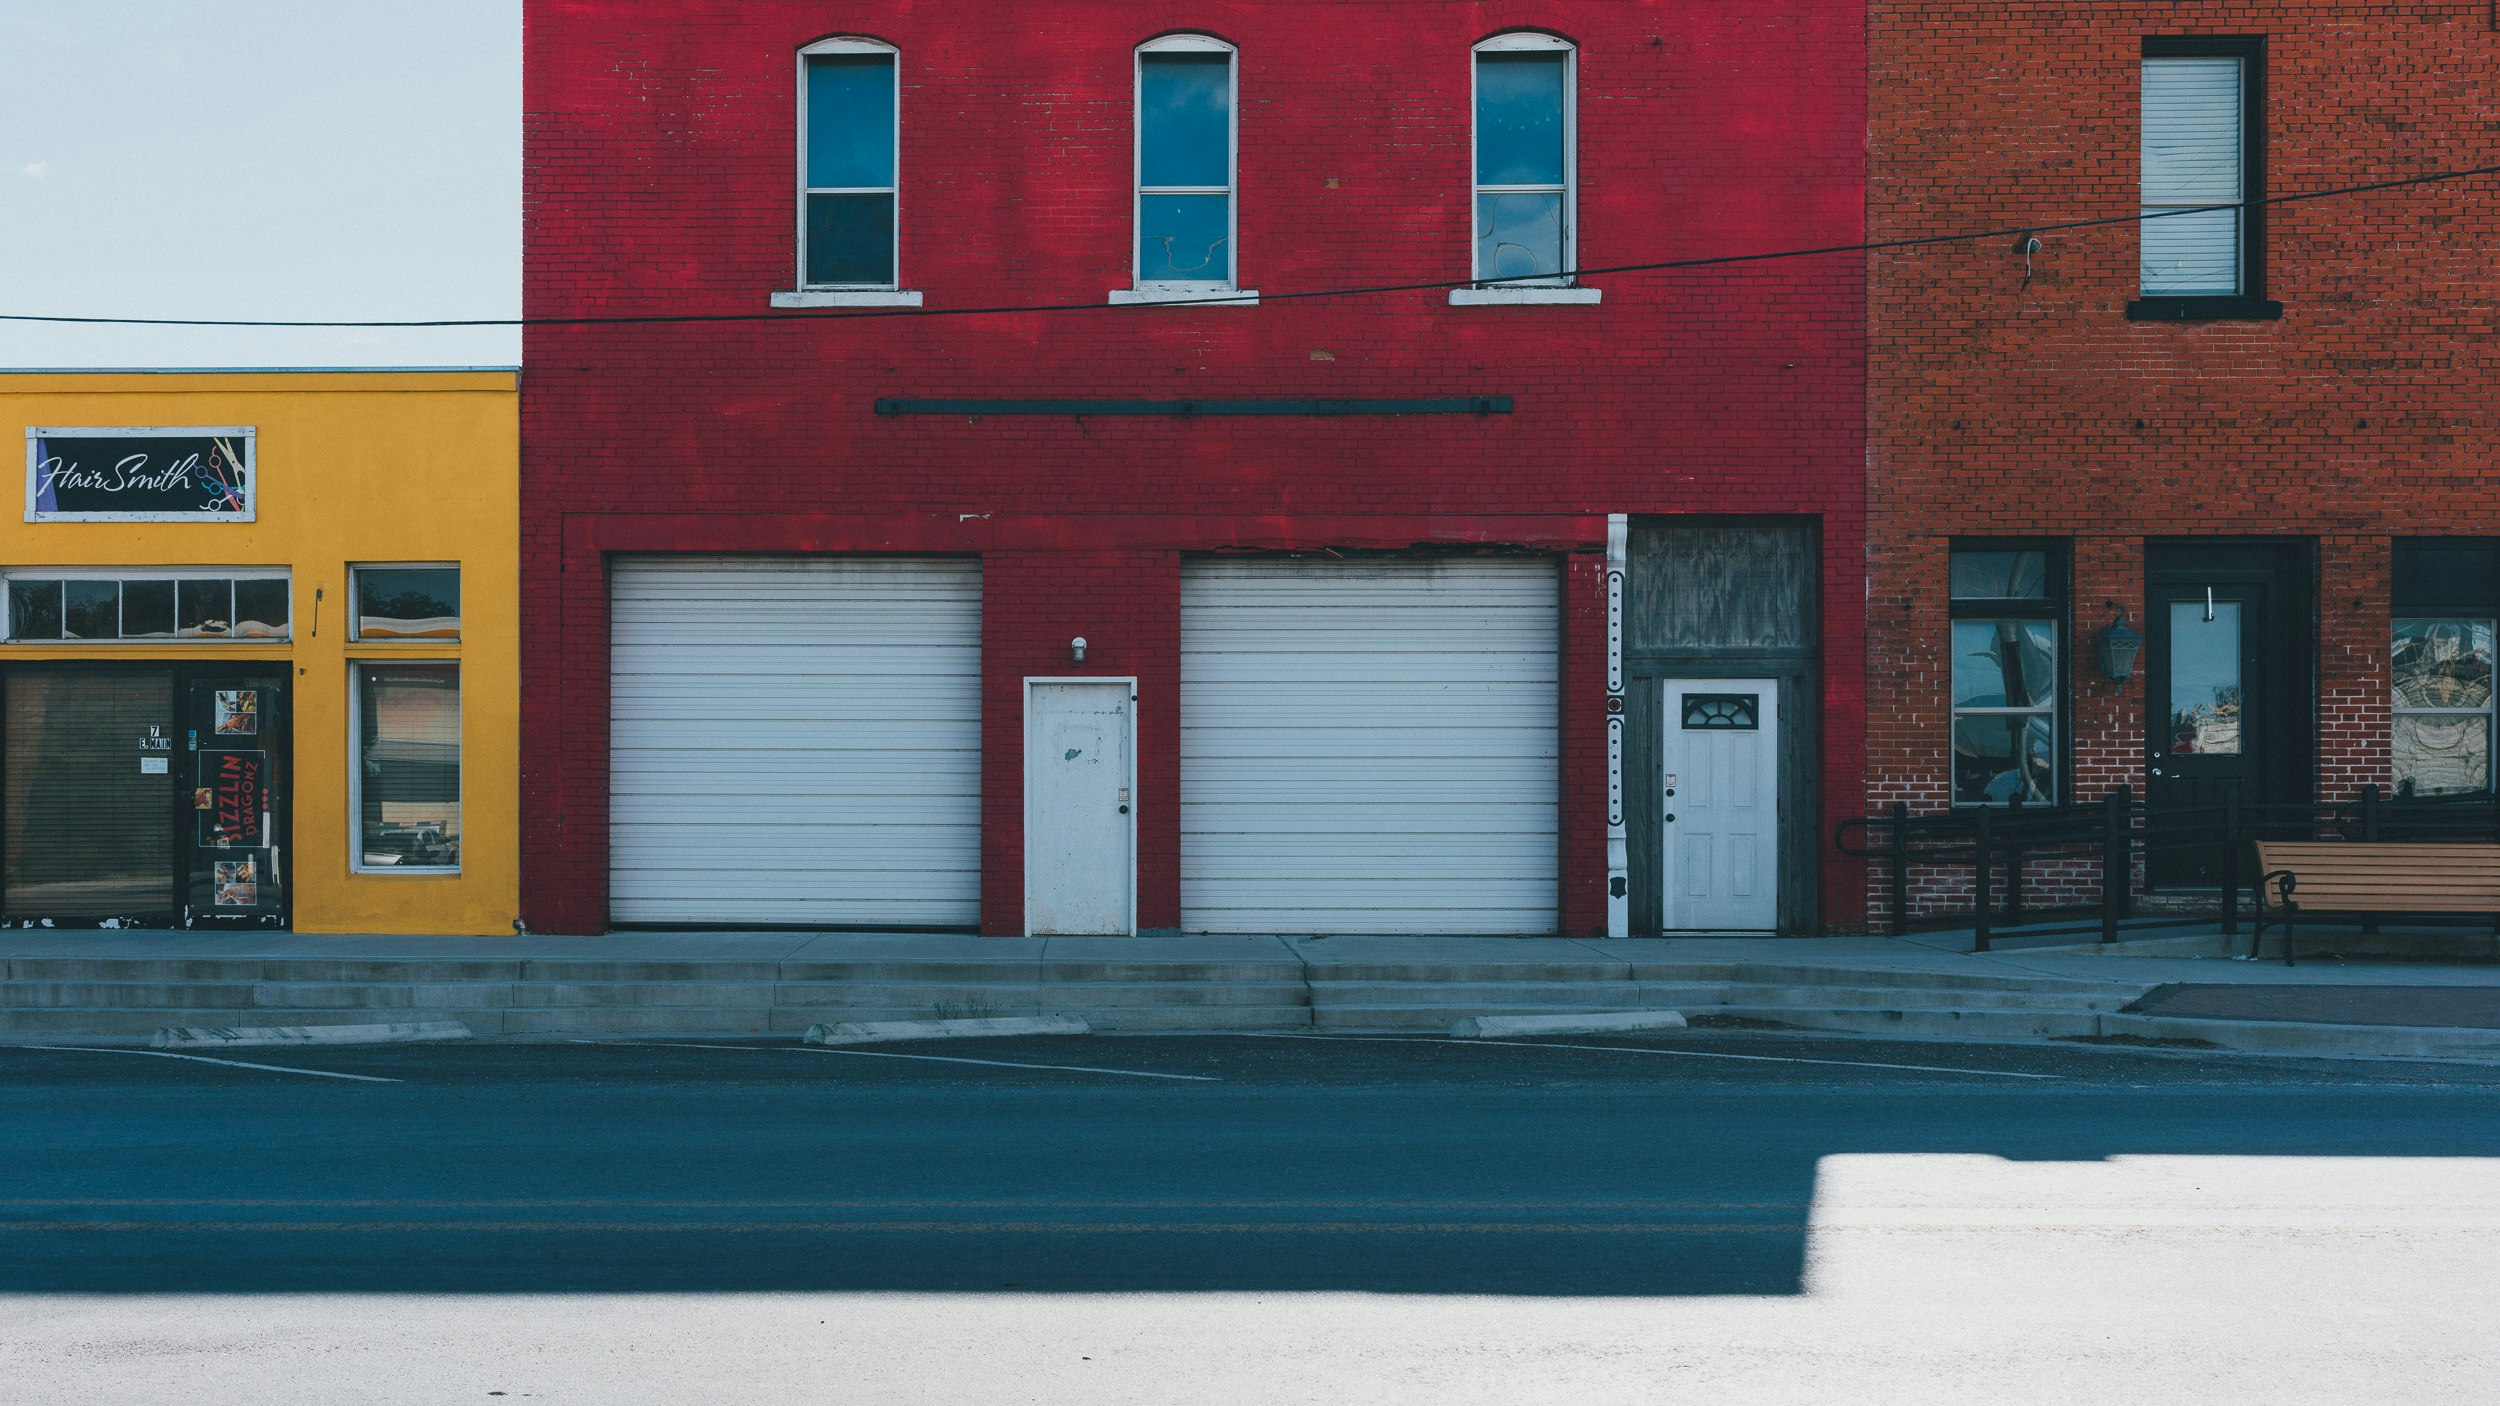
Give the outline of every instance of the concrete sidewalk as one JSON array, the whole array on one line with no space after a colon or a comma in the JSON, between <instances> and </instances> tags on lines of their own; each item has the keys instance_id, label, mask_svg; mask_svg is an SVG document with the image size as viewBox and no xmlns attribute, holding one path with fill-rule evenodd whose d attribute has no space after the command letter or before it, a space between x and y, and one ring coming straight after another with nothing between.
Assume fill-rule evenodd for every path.
<instances>
[{"instance_id":1,"label":"concrete sidewalk","mask_svg":"<svg viewBox=\"0 0 2500 1406\"><path fill-rule=\"evenodd\" d=\"M458 1019L481 1035L790 1034L831 1021L1035 1014L1073 1015L1100 1030L1446 1031L1463 1016L1674 1008L1703 1026L1774 1026L1836 1033L2011 1040L2121 1041L2327 1055L2500 1059L2500 964L2312 960L2298 967L2177 953L2224 948L2220 934L2168 933L2113 948L2036 946L1974 955L1966 936L1628 939L1364 936L1001 939L943 935L722 932L495 938L37 930L0 932L0 1040L135 1039L167 1026L314 1025Z\"/></svg>"}]
</instances>

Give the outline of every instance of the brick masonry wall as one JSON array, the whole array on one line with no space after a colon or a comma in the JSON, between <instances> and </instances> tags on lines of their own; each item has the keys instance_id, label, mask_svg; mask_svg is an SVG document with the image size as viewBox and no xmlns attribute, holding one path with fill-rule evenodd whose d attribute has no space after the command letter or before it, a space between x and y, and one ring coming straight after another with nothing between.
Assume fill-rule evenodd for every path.
<instances>
[{"instance_id":1,"label":"brick masonry wall","mask_svg":"<svg viewBox=\"0 0 2500 1406\"><path fill-rule=\"evenodd\" d=\"M1176 551L1495 542L1572 553L1603 545L1605 513L1798 514L1820 518L1825 549L1825 820L1860 804L1864 266L1846 254L1688 272L1600 275L1600 307L1452 308L1439 290L1296 301L1285 293L1468 276L1470 45L1505 28L1546 27L1579 44L1580 256L1586 267L1853 243L1864 220L1863 9L1847 0L1535 0L1176 4L1155 0L826 7L794 0L527 0L526 305L533 316L761 312L793 279L795 50L830 33L870 34L901 50L901 280L938 313L1017 304L1062 309L1001 315L530 329L524 387L525 908L533 927L594 932L605 926L605 553L618 550L946 551L983 553L996 617L988 626L985 928L1015 931L1020 893L1020 745L1004 700L1088 619L1112 619L1121 673L1176 677ZM1269 299L1256 309L1110 309L1105 294L1130 284L1132 50L1174 29L1206 30L1240 46L1239 280ZM1513 395L1511 416L1242 420L877 417L875 397L1403 397ZM1566 916L1573 932L1603 924L1602 616L1591 636L1576 564L1568 629ZM1176 838L1141 833L1141 921L1176 920ZM1171 699L1146 697L1143 767L1176 787ZM1855 866L1827 867L1829 912L1860 910ZM1581 681L1594 637L1599 678Z\"/></svg>"},{"instance_id":2,"label":"brick masonry wall","mask_svg":"<svg viewBox=\"0 0 2500 1406\"><path fill-rule=\"evenodd\" d=\"M2389 536L2500 532L2500 426L2494 418L2500 273L2489 252L2500 180L2486 179L2273 207L2267 223L2268 295L2284 304L2282 320L2188 324L2126 321L2138 282L2135 227L2047 233L2028 282L2011 237L1877 254L1869 259L1869 807L1942 808L1949 800L1945 550L1953 536L2049 535L2073 539L2072 798L2144 785L2143 676L2123 690L2102 679L2089 653L2115 602L2142 628L2146 538L2291 536L2315 540L2319 559L2319 799L2341 800L2388 776ZM2267 192L2283 194L2488 164L2500 148L2500 38L2490 0L2421 0L2398 7L2333 0L2240 0L2191 6L2107 0L2013 6L1964 0L1876 0L1870 6L1869 238L1878 240L2124 215L2137 203L2141 39L2164 34L2265 35ZM2097 872L2035 869L2038 896L2080 901L2098 897ZM1965 878L1921 876L1924 906L1968 906Z\"/></svg>"}]
</instances>

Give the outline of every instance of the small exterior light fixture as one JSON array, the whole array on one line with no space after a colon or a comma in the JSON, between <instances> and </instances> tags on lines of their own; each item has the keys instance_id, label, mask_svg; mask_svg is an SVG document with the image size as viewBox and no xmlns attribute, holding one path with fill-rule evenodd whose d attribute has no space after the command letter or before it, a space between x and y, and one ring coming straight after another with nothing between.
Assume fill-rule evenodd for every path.
<instances>
[{"instance_id":1,"label":"small exterior light fixture","mask_svg":"<svg viewBox=\"0 0 2500 1406\"><path fill-rule=\"evenodd\" d=\"M1080 636L1072 639L1070 643L1070 651L1071 659L1075 662L1081 662L1085 660L1088 642L1085 638Z\"/></svg>"},{"instance_id":2,"label":"small exterior light fixture","mask_svg":"<svg viewBox=\"0 0 2500 1406\"><path fill-rule=\"evenodd\" d=\"M2100 666L2105 676L2115 683L2124 684L2132 677L2145 637L2127 624L2125 611L2121 608L2112 621L2098 633L2097 640Z\"/></svg>"}]
</instances>

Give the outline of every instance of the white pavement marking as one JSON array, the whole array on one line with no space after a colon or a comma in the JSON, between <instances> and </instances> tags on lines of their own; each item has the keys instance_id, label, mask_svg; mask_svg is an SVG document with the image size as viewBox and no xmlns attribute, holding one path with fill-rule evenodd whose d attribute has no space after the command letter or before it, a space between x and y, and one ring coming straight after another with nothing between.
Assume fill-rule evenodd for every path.
<instances>
[{"instance_id":1,"label":"white pavement marking","mask_svg":"<svg viewBox=\"0 0 2500 1406\"><path fill-rule=\"evenodd\" d=\"M1322 1035L1278 1032L1239 1032L1263 1038L1402 1043L1439 1043L1466 1046L1510 1046L1539 1049L1562 1049L1653 1054L1688 1058L1789 1063L2059 1081L2066 1076L2008 1071L1861 1061L1847 1061L1798 1057L1782 1057L1625 1046L1602 1046L1572 1043L1431 1037Z\"/></svg>"},{"instance_id":2,"label":"white pavement marking","mask_svg":"<svg viewBox=\"0 0 2500 1406\"><path fill-rule=\"evenodd\" d=\"M394 1078L270 1065L153 1050L143 1050L106 1047L55 1047L33 1046L28 1048L65 1052L118 1054L180 1059L246 1069L365 1082L403 1082Z\"/></svg>"},{"instance_id":3,"label":"white pavement marking","mask_svg":"<svg viewBox=\"0 0 2500 1406\"><path fill-rule=\"evenodd\" d=\"M645 1047L691 1048L740 1051L795 1052L903 1059L1000 1067L1092 1073L1168 1080L1222 1082L1218 1077L1125 1070L1094 1067L1030 1063L814 1046L731 1045L649 1041L629 1042L585 1041L576 1040L569 1043L614 1045L624 1043Z\"/></svg>"},{"instance_id":4,"label":"white pavement marking","mask_svg":"<svg viewBox=\"0 0 2500 1406\"><path fill-rule=\"evenodd\" d=\"M1089 1067L1013 1062L962 1057L940 1056L815 1046L804 1046L798 1051L819 1054L918 1060L1001 1067L1091 1073L1155 1079L1212 1082L1222 1082L1218 1077Z\"/></svg>"}]
</instances>

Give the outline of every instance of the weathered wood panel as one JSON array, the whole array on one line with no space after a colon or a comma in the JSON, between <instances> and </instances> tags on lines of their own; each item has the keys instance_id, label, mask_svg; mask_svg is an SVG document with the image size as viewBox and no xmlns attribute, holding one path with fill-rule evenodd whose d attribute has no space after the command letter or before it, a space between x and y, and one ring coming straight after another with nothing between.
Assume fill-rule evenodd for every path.
<instances>
[{"instance_id":1,"label":"weathered wood panel","mask_svg":"<svg viewBox=\"0 0 2500 1406\"><path fill-rule=\"evenodd\" d=\"M1805 522L1735 522L1695 523L1636 521L1631 529L1627 613L1627 647L1634 652L1689 650L1802 650L1815 646L1818 564L1813 525Z\"/></svg>"}]
</instances>

